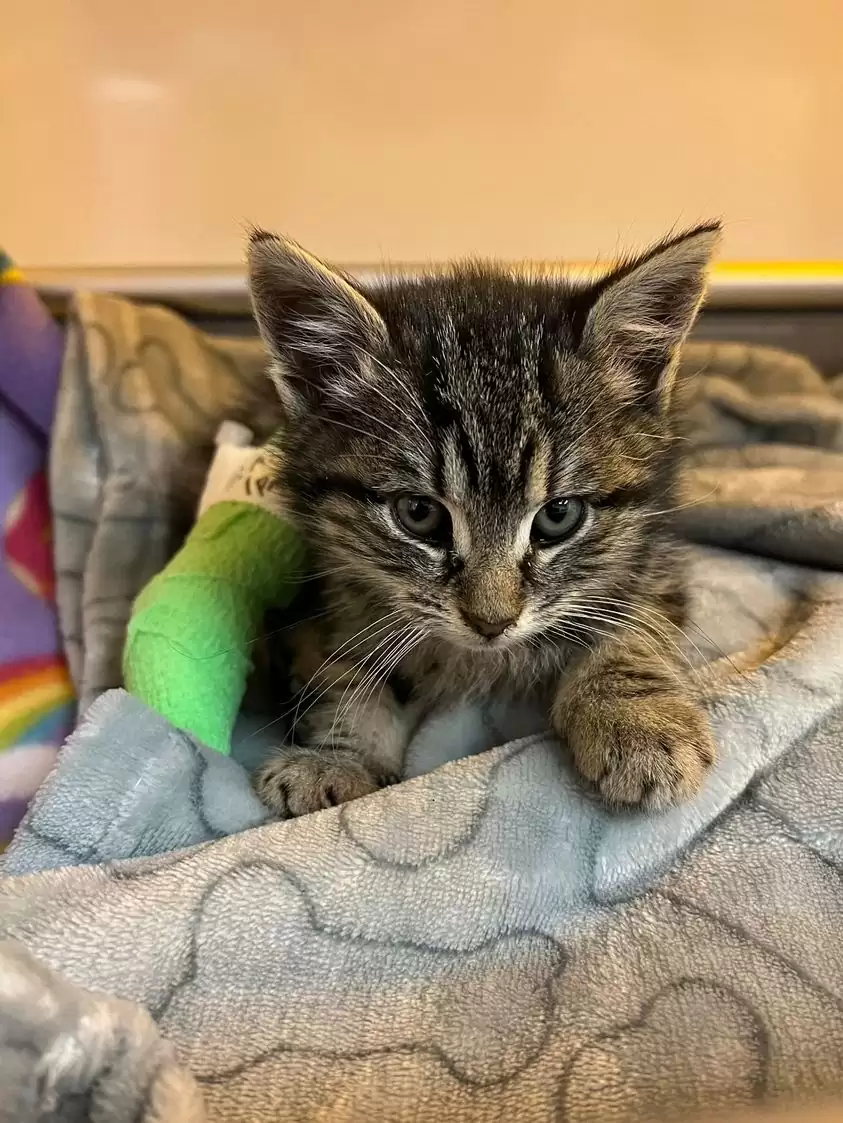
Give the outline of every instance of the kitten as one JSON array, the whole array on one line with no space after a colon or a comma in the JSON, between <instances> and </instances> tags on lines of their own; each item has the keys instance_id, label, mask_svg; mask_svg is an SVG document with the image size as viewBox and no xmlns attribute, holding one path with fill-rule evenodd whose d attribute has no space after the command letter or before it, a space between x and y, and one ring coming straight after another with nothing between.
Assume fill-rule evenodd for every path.
<instances>
[{"instance_id":1,"label":"kitten","mask_svg":"<svg viewBox=\"0 0 843 1123\"><path fill-rule=\"evenodd\" d=\"M660 808L695 793L715 758L708 723L686 685L677 641L684 610L682 552L668 530L677 485L676 359L704 295L707 269L720 229L710 223L665 240L592 283L582 284L472 264L442 274L362 288L289 241L259 230L252 235L249 258L252 301L287 419L279 441L281 485L308 544L323 612L297 636L294 671L305 687L291 739L260 771L255 784L262 801L280 816L297 815L362 796L400 778L407 742L422 714L438 703L489 693L546 699L550 720L581 772L613 804Z\"/></svg>"}]
</instances>

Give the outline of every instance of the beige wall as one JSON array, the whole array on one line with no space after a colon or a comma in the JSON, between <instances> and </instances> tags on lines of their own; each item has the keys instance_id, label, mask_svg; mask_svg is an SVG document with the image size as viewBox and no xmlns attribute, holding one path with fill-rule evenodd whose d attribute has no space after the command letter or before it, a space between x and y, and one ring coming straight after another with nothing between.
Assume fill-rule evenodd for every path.
<instances>
[{"instance_id":1,"label":"beige wall","mask_svg":"<svg viewBox=\"0 0 843 1123\"><path fill-rule=\"evenodd\" d=\"M0 0L0 241L26 265L223 265L239 261L243 222L282 228L339 262L419 261L478 251L508 258L592 258L681 223L720 213L728 220L727 256L734 259L843 259L843 0L298 0Z\"/></svg>"}]
</instances>

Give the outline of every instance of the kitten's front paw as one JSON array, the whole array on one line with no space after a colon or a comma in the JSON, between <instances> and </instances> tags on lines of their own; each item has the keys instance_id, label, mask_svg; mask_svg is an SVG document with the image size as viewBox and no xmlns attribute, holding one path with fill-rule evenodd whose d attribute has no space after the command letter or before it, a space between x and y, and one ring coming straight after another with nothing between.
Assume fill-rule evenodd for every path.
<instances>
[{"instance_id":1,"label":"kitten's front paw","mask_svg":"<svg viewBox=\"0 0 843 1123\"><path fill-rule=\"evenodd\" d=\"M384 786L397 781L398 777L375 774L356 754L340 750L332 751L285 749L265 763L255 776L254 785L258 797L273 813L282 818L296 817L347 802L372 793Z\"/></svg>"},{"instance_id":2,"label":"kitten's front paw","mask_svg":"<svg viewBox=\"0 0 843 1123\"><path fill-rule=\"evenodd\" d=\"M607 802L616 805L640 805L649 809L659 809L689 798L698 791L715 760L715 750L706 714L691 701L676 691L666 690L644 699L595 701L576 712L569 711L565 732L580 773L595 784Z\"/></svg>"}]
</instances>

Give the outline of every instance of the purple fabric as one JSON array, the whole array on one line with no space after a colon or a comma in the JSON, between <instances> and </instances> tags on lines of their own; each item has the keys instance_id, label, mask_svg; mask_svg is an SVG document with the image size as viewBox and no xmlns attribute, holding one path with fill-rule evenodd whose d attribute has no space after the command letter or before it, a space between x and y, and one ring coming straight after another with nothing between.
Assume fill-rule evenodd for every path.
<instances>
[{"instance_id":1,"label":"purple fabric","mask_svg":"<svg viewBox=\"0 0 843 1123\"><path fill-rule=\"evenodd\" d=\"M57 625L54 605L34 595L4 560L0 567L0 664L36 657L57 649ZM46 440L39 437L33 428L27 427L20 414L12 412L0 397L0 522L7 523L11 506L27 483L43 468L46 456ZM4 356L0 361L0 386L2 386L7 366ZM3 290L0 286L0 307L3 301ZM0 343L6 342L0 334Z\"/></svg>"},{"instance_id":2,"label":"purple fabric","mask_svg":"<svg viewBox=\"0 0 843 1123\"><path fill-rule=\"evenodd\" d=\"M0 688L0 849L9 840L69 728L72 719L71 694L59 638L54 599L50 512L44 475L63 350L63 333L32 288L2 270L7 260L0 261Z\"/></svg>"},{"instance_id":3,"label":"purple fabric","mask_svg":"<svg viewBox=\"0 0 843 1123\"><path fill-rule=\"evenodd\" d=\"M28 806L28 800L14 797L4 799L0 798L0 840L7 840L11 838L22 819Z\"/></svg>"},{"instance_id":4,"label":"purple fabric","mask_svg":"<svg viewBox=\"0 0 843 1123\"><path fill-rule=\"evenodd\" d=\"M33 426L45 443L49 437L54 411L63 345L63 332L32 289L24 284L8 284L0 286L0 392L8 407L20 413Z\"/></svg>"}]
</instances>

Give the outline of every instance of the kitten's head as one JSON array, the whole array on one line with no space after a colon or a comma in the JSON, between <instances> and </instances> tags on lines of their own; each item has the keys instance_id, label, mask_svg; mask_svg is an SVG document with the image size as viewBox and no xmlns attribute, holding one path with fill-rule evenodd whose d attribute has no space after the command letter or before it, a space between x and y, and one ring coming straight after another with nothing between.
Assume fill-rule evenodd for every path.
<instances>
[{"instance_id":1,"label":"kitten's head","mask_svg":"<svg viewBox=\"0 0 843 1123\"><path fill-rule=\"evenodd\" d=\"M459 266L447 274L362 288L285 239L257 231L250 242L250 277L254 307L287 417L282 440L285 481L318 569L333 570L333 586L368 600L373 615L414 624L459 646L497 649L595 634L637 591L659 547L665 509L673 506L676 443L671 401L677 353L703 297L707 267L720 231L713 223L670 238L587 285L478 265Z\"/></svg>"}]
</instances>

